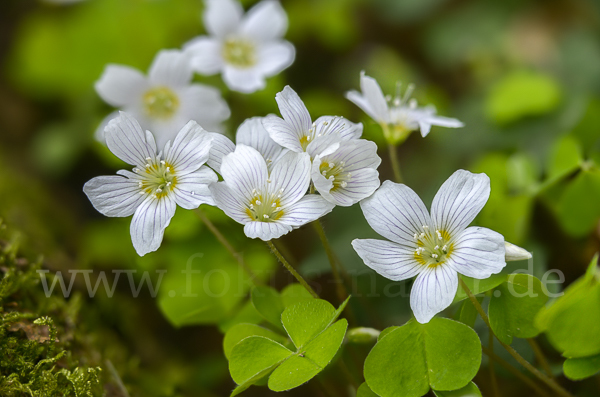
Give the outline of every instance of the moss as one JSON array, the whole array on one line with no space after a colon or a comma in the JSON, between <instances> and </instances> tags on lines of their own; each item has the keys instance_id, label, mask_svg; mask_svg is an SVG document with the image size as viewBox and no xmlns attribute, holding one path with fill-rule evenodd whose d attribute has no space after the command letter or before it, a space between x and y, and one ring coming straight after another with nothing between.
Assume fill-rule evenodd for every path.
<instances>
[{"instance_id":1,"label":"moss","mask_svg":"<svg viewBox=\"0 0 600 397\"><path fill-rule=\"evenodd\" d=\"M0 282L0 396L7 397L52 397L57 396L94 397L103 395L100 367L79 367L80 351L74 352L70 349L73 338L73 331L69 324L79 306L77 299L66 300L61 296L46 297L39 286L40 278L38 272L41 261L32 263L18 255L19 237L15 234L9 234L0 219L0 274L3 278Z\"/></svg>"}]
</instances>

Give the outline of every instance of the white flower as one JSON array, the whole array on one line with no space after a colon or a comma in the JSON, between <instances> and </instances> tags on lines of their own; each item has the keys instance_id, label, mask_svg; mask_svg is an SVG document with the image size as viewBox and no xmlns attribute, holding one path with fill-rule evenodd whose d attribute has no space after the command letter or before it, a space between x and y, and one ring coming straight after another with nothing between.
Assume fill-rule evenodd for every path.
<instances>
[{"instance_id":1,"label":"white flower","mask_svg":"<svg viewBox=\"0 0 600 397\"><path fill-rule=\"evenodd\" d=\"M259 238L265 241L278 238L294 229L319 218L332 210L334 206L318 195L306 195L310 181L310 160L308 154L289 152L274 164L270 173L262 155L253 148L239 143L234 152L224 157L221 170L224 181L209 185L217 206L223 210L229 217L244 225L244 233L251 238Z\"/></svg>"},{"instance_id":2,"label":"white flower","mask_svg":"<svg viewBox=\"0 0 600 397\"><path fill-rule=\"evenodd\" d=\"M506 264L504 239L502 235L489 229L480 227L467 227L487 202L490 192L489 178L484 174L474 174L459 169L440 188L433 201L430 215L420 198L407 186L386 181L376 193L361 202L361 208L370 226L379 234L392 241L370 239L353 241L352 245L365 264L386 278L393 280L402 280L417 276L411 291L410 304L416 318L421 323L426 323L436 314L449 306L452 302L457 290L459 273L469 277L484 279L501 271Z\"/></svg>"},{"instance_id":3,"label":"white flower","mask_svg":"<svg viewBox=\"0 0 600 397\"><path fill-rule=\"evenodd\" d=\"M396 98L385 97L379 85L375 79L366 75L363 70L361 74L360 84L362 93L353 90L346 93L346 97L358 106L372 118L381 125L387 140L394 144L402 142L412 131L420 129L422 137L428 136L432 125L454 128L464 127L463 123L456 119L436 115L436 110L434 106L418 107L415 99L410 98L414 87L410 84L402 97L398 89Z\"/></svg>"},{"instance_id":4,"label":"white flower","mask_svg":"<svg viewBox=\"0 0 600 397\"><path fill-rule=\"evenodd\" d=\"M320 153L330 145L339 140L349 140L359 138L362 134L363 127L361 123L353 123L342 117L322 116L314 124L305 105L295 91L291 87L287 86L276 95L276 100L283 119L272 114L264 118L263 125L273 140L281 146L298 153L307 152L311 158Z\"/></svg>"},{"instance_id":5,"label":"white flower","mask_svg":"<svg viewBox=\"0 0 600 397\"><path fill-rule=\"evenodd\" d=\"M125 170L117 171L118 175L96 177L86 183L83 189L95 208L104 215L111 217L124 217L133 215L130 229L133 245L140 257L158 249L161 243L164 231L174 214L177 205L186 209L193 209L204 203L215 205L207 185L218 180L216 174L203 164L208 160L212 137L193 121L185 125L177 135L173 143L169 141L162 152L157 154L156 144L153 135L148 130L145 134L137 121L126 113L122 113L110 122L106 130L106 141L109 148L117 157L134 167L132 172Z\"/></svg>"},{"instance_id":6,"label":"white flower","mask_svg":"<svg viewBox=\"0 0 600 397\"><path fill-rule=\"evenodd\" d=\"M381 162L381 158L377 154L377 144L367 140L360 139L348 141L339 141L314 158L312 166L312 181L317 191L329 202L342 206L350 206L371 195L380 186L379 175L377 169Z\"/></svg>"},{"instance_id":7,"label":"white flower","mask_svg":"<svg viewBox=\"0 0 600 397\"><path fill-rule=\"evenodd\" d=\"M532 258L531 253L524 249L518 246L508 242L505 242L505 261L518 261Z\"/></svg>"},{"instance_id":8,"label":"white flower","mask_svg":"<svg viewBox=\"0 0 600 397\"><path fill-rule=\"evenodd\" d=\"M265 78L278 74L293 63L296 49L290 43L282 39L287 29L287 17L279 2L267 0L260 2L244 15L241 4L235 0L206 0L206 9L203 16L205 26L210 36L201 36L189 42L184 46L184 50L191 55L191 64L195 71L201 74L210 75L221 72L224 81L230 89L244 93L252 93L265 87Z\"/></svg>"},{"instance_id":9,"label":"white flower","mask_svg":"<svg viewBox=\"0 0 600 397\"><path fill-rule=\"evenodd\" d=\"M275 162L279 160L281 156L288 151L271 139L268 132L264 129L263 122L263 117L254 117L246 120L239 126L236 135L236 143L249 146L257 150L264 158L270 170Z\"/></svg>"},{"instance_id":10,"label":"white flower","mask_svg":"<svg viewBox=\"0 0 600 397\"><path fill-rule=\"evenodd\" d=\"M107 103L129 113L138 120L144 130L151 130L155 135L158 147L163 147L168 140L173 140L179 130L191 120L195 121L208 131L219 131L221 123L230 116L230 110L216 88L200 84L192 84L193 72L190 67L188 57L180 51L172 50L164 50L157 54L146 76L134 68L120 65L108 65L95 86L98 95ZM108 116L96 135L98 140L104 141L104 128L110 119L116 117L116 113Z\"/></svg>"}]
</instances>

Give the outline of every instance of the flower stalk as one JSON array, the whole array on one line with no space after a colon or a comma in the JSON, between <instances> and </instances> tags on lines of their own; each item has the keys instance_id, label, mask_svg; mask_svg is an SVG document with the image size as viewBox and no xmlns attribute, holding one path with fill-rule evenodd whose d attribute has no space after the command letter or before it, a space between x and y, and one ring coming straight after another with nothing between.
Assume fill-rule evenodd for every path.
<instances>
[{"instance_id":1,"label":"flower stalk","mask_svg":"<svg viewBox=\"0 0 600 397\"><path fill-rule=\"evenodd\" d=\"M314 291L306 281L289 263L277 249L271 240L266 242L270 249L273 254L277 257L279 261L296 279L313 297L317 299L319 298L318 294Z\"/></svg>"}]
</instances>

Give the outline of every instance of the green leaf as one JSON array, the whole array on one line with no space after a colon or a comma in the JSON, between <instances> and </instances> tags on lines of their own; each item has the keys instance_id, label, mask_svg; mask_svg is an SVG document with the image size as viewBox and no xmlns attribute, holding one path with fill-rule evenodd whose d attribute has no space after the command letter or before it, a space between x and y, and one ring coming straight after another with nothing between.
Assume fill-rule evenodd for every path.
<instances>
[{"instance_id":1,"label":"green leaf","mask_svg":"<svg viewBox=\"0 0 600 397\"><path fill-rule=\"evenodd\" d=\"M472 328L473 328L477 317L478 313L475 307L471 301L468 299L463 301L459 314L459 321L464 324ZM476 297L480 304L483 300L483 297Z\"/></svg>"},{"instance_id":2,"label":"green leaf","mask_svg":"<svg viewBox=\"0 0 600 397\"><path fill-rule=\"evenodd\" d=\"M372 391L369 387L366 382L365 382L360 385L360 386L357 391L356 397L380 397Z\"/></svg>"},{"instance_id":3,"label":"green leaf","mask_svg":"<svg viewBox=\"0 0 600 397\"><path fill-rule=\"evenodd\" d=\"M315 299L302 285L297 283L293 283L285 287L281 292L281 298L283 303L286 308L294 304Z\"/></svg>"},{"instance_id":4,"label":"green leaf","mask_svg":"<svg viewBox=\"0 0 600 397\"><path fill-rule=\"evenodd\" d=\"M230 370L232 377L238 384L232 395L238 394L269 374L268 386L271 390L282 391L294 388L308 381L326 367L335 356L344 339L348 325L346 319L336 320L347 303L348 298L337 310L326 301L312 298L295 304L285 309L281 316L282 323L297 348L296 352L292 352L276 340L285 344L286 339L267 329L250 324L243 324L233 327L226 336L224 343L224 350L230 349ZM269 291L264 296L274 297L273 293Z\"/></svg>"},{"instance_id":5,"label":"green leaf","mask_svg":"<svg viewBox=\"0 0 600 397\"><path fill-rule=\"evenodd\" d=\"M488 312L491 327L498 338L503 342L511 345L513 337L526 338L535 337L541 332L534 323L535 316L547 302L548 298L540 280L531 275L525 274L513 274L508 277L508 280L496 288L493 293L489 303Z\"/></svg>"},{"instance_id":6,"label":"green leaf","mask_svg":"<svg viewBox=\"0 0 600 397\"><path fill-rule=\"evenodd\" d=\"M468 385L458 390L448 391L440 391L432 390L436 397L483 397L478 387L471 381Z\"/></svg>"},{"instance_id":7,"label":"green leaf","mask_svg":"<svg viewBox=\"0 0 600 397\"><path fill-rule=\"evenodd\" d=\"M479 337L471 328L458 322L443 318L433 318L428 324L420 324L413 320L387 333L373 348L365 361L364 376L370 388L381 397L401 397L422 396L431 388L438 390L455 390L466 386L478 371L481 361L481 347Z\"/></svg>"},{"instance_id":8,"label":"green leaf","mask_svg":"<svg viewBox=\"0 0 600 397\"><path fill-rule=\"evenodd\" d=\"M558 140L554 145L551 153L548 166L547 177L549 179L559 179L569 174L579 168L583 160L583 155L581 147L578 141L571 136L567 135Z\"/></svg>"},{"instance_id":9,"label":"green leaf","mask_svg":"<svg viewBox=\"0 0 600 397\"><path fill-rule=\"evenodd\" d=\"M286 309L281 316L281 321L287 332L290 336L295 346L300 350L308 342L334 322L340 314L348 301L348 299L336 310L329 302L322 300L316 300L301 302Z\"/></svg>"},{"instance_id":10,"label":"green leaf","mask_svg":"<svg viewBox=\"0 0 600 397\"><path fill-rule=\"evenodd\" d=\"M401 328L398 326L393 326L387 328L382 331L381 332L378 338L378 342L390 333L398 328Z\"/></svg>"},{"instance_id":11,"label":"green leaf","mask_svg":"<svg viewBox=\"0 0 600 397\"><path fill-rule=\"evenodd\" d=\"M487 114L495 121L500 124L510 123L526 116L539 115L547 113L553 110L559 103L561 96L561 89L554 77L531 71L515 71L506 76L492 87L486 105Z\"/></svg>"},{"instance_id":12,"label":"green leaf","mask_svg":"<svg viewBox=\"0 0 600 397\"><path fill-rule=\"evenodd\" d=\"M600 170L592 168L588 170L584 170L577 175L574 181L571 182L560 199L557 210L559 219L562 226L568 233L576 237L581 237L586 235L594 229L600 217L600 184Z\"/></svg>"},{"instance_id":13,"label":"green leaf","mask_svg":"<svg viewBox=\"0 0 600 397\"><path fill-rule=\"evenodd\" d=\"M536 325L545 332L553 346L566 357L573 358L592 356L600 353L600 303L600 277L597 272L591 271L592 268L597 269L598 255L592 261L585 275L571 284L566 290L564 295L556 300L552 305L541 310L536 319Z\"/></svg>"},{"instance_id":14,"label":"green leaf","mask_svg":"<svg viewBox=\"0 0 600 397\"><path fill-rule=\"evenodd\" d=\"M595 356L576 358L570 358L565 361L563 365L563 369L566 377L573 380L581 380L592 376L600 372L600 354Z\"/></svg>"},{"instance_id":15,"label":"green leaf","mask_svg":"<svg viewBox=\"0 0 600 397\"><path fill-rule=\"evenodd\" d=\"M274 391L283 391L291 389L301 385L309 380L325 368L333 358L339 349L344 339L348 323L345 319L341 319L324 331L311 341L296 355L285 362L276 369L269 378L268 387Z\"/></svg>"},{"instance_id":16,"label":"green leaf","mask_svg":"<svg viewBox=\"0 0 600 397\"><path fill-rule=\"evenodd\" d=\"M502 283L509 277L505 274L495 274L486 279L476 279L465 276L460 276L465 283L469 288L474 295L477 295L488 291L496 287ZM458 288L456 295L454 299L453 303L455 303L468 298L467 294L462 288Z\"/></svg>"},{"instance_id":17,"label":"green leaf","mask_svg":"<svg viewBox=\"0 0 600 397\"><path fill-rule=\"evenodd\" d=\"M268 329L255 324L241 323L230 328L225 335L223 342L223 347L226 358L229 359L232 351L235 346L244 339L251 336L262 336L275 341L283 345L290 342L286 338Z\"/></svg>"},{"instance_id":18,"label":"green leaf","mask_svg":"<svg viewBox=\"0 0 600 397\"><path fill-rule=\"evenodd\" d=\"M265 286L257 286L252 289L251 298L252 303L255 308L264 318L266 320L273 325L283 330L281 319L281 315L285 308L279 293L273 288Z\"/></svg>"},{"instance_id":19,"label":"green leaf","mask_svg":"<svg viewBox=\"0 0 600 397\"><path fill-rule=\"evenodd\" d=\"M262 336L252 336L243 340L234 347L231 353L229 364L229 368L232 378L237 384L241 385L274 368L285 360L292 356L293 352L289 350L282 345L274 341Z\"/></svg>"}]
</instances>

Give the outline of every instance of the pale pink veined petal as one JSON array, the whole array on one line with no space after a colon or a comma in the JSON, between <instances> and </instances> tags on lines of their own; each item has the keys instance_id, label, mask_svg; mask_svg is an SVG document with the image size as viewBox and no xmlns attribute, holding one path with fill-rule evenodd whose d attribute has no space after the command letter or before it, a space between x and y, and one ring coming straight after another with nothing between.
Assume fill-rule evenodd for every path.
<instances>
[{"instance_id":1,"label":"pale pink veined petal","mask_svg":"<svg viewBox=\"0 0 600 397\"><path fill-rule=\"evenodd\" d=\"M225 120L229 118L231 113L226 101L223 99L219 90L213 87L201 84L193 84L180 91L180 114L185 116L184 124L191 120L195 120L205 131L215 131L221 124Z\"/></svg>"},{"instance_id":2,"label":"pale pink veined petal","mask_svg":"<svg viewBox=\"0 0 600 397\"><path fill-rule=\"evenodd\" d=\"M306 134L312 125L310 114L303 102L295 91L290 86L286 86L282 91L276 94L276 101L284 120L291 126L292 130L298 134Z\"/></svg>"},{"instance_id":3,"label":"pale pink veined petal","mask_svg":"<svg viewBox=\"0 0 600 397\"><path fill-rule=\"evenodd\" d=\"M93 178L85 184L83 190L96 210L106 216L113 217L125 217L133 214L144 198L140 193L138 181L115 175L112 176L102 176Z\"/></svg>"},{"instance_id":4,"label":"pale pink veined petal","mask_svg":"<svg viewBox=\"0 0 600 397\"><path fill-rule=\"evenodd\" d=\"M133 245L138 255L143 256L148 253L155 251L159 248L163 238L164 231L169 224L176 210L176 202L167 196L158 199L149 194L135 212L131 224L130 229Z\"/></svg>"},{"instance_id":5,"label":"pale pink veined petal","mask_svg":"<svg viewBox=\"0 0 600 397\"><path fill-rule=\"evenodd\" d=\"M255 117L245 120L239 127L236 134L236 142L255 148L268 162L278 159L283 149L283 147L273 141L266 130L263 125L263 118L259 117Z\"/></svg>"},{"instance_id":6,"label":"pale pink veined petal","mask_svg":"<svg viewBox=\"0 0 600 397\"><path fill-rule=\"evenodd\" d=\"M458 273L449 266L441 265L433 267L427 267L420 272L412 286L410 298L410 306L418 322L423 324L428 322L438 313L450 306L456 294L458 286Z\"/></svg>"},{"instance_id":7,"label":"pale pink veined petal","mask_svg":"<svg viewBox=\"0 0 600 397\"><path fill-rule=\"evenodd\" d=\"M282 40L282 41L271 42L261 45L257 50L257 58L258 62L256 66L264 76L269 77L277 74L293 64L295 57L295 48L291 43Z\"/></svg>"},{"instance_id":8,"label":"pale pink veined petal","mask_svg":"<svg viewBox=\"0 0 600 397\"><path fill-rule=\"evenodd\" d=\"M129 164L133 165L142 166L147 163L147 158L154 158L156 155L156 145L151 135L144 132L138 122L132 117L126 113L120 112L119 116L109 122L105 130L105 136L107 145L111 152L119 158Z\"/></svg>"},{"instance_id":9,"label":"pale pink veined petal","mask_svg":"<svg viewBox=\"0 0 600 397\"><path fill-rule=\"evenodd\" d=\"M484 174L474 174L468 171L462 170L458 170L445 181L434 198L431 210L431 218L436 229L448 232L450 236L455 236L463 230L471 223L487 202L490 194L490 181L488 176Z\"/></svg>"},{"instance_id":10,"label":"pale pink veined petal","mask_svg":"<svg viewBox=\"0 0 600 397\"><path fill-rule=\"evenodd\" d=\"M263 125L270 135L271 139L281 146L298 153L302 153L304 150L301 145L300 140L302 135L301 132L294 130L292 126L284 120L274 115L269 115L263 119Z\"/></svg>"},{"instance_id":11,"label":"pale pink veined petal","mask_svg":"<svg viewBox=\"0 0 600 397\"><path fill-rule=\"evenodd\" d=\"M408 279L414 277L425 268L415 260L415 254L413 250L409 250L404 247L392 242L374 239L356 239L351 242L354 249L366 265L384 277L391 280L398 281Z\"/></svg>"},{"instance_id":12,"label":"pale pink veined petal","mask_svg":"<svg viewBox=\"0 0 600 397\"><path fill-rule=\"evenodd\" d=\"M178 205L185 209L193 209L197 208L202 204L215 205L211 192L208 186L212 183L218 182L218 178L214 171L204 165L196 171L180 177L178 177L176 186L173 191L175 200Z\"/></svg>"},{"instance_id":13,"label":"pale pink veined petal","mask_svg":"<svg viewBox=\"0 0 600 397\"><path fill-rule=\"evenodd\" d=\"M429 226L431 221L430 217L424 204L414 191L407 186L402 184L397 184L390 181L385 181L379 189L371 196L365 199L360 202L361 208L369 225L380 235L408 248L416 248L416 243L414 239L414 235L422 232L422 226Z\"/></svg>"},{"instance_id":14,"label":"pale pink veined petal","mask_svg":"<svg viewBox=\"0 0 600 397\"><path fill-rule=\"evenodd\" d=\"M469 227L462 232L459 236L454 239L449 256L448 265L460 274L478 279L484 279L498 273L506 266L504 238L501 234L486 228L478 227Z\"/></svg>"}]
</instances>

